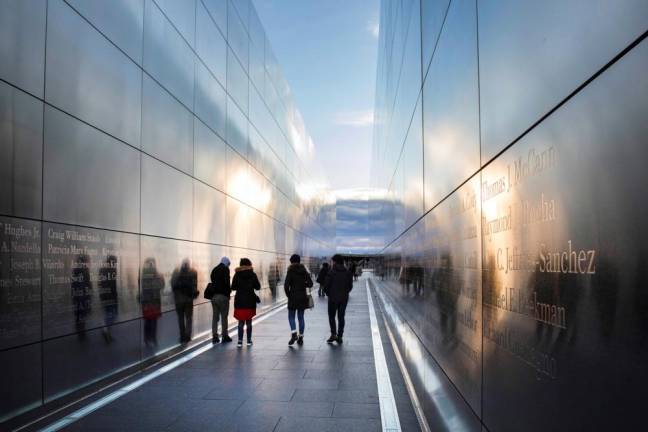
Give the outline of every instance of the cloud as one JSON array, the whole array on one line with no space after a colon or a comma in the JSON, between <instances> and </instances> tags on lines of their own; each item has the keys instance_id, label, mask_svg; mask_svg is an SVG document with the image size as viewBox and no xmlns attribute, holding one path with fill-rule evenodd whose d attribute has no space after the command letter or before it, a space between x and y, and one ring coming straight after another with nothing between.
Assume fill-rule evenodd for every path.
<instances>
[{"instance_id":1,"label":"cloud","mask_svg":"<svg viewBox=\"0 0 648 432\"><path fill-rule=\"evenodd\" d=\"M335 123L339 125L359 127L365 127L373 125L374 115L372 110L364 110L362 111L351 111L338 113L335 117Z\"/></svg>"},{"instance_id":2,"label":"cloud","mask_svg":"<svg viewBox=\"0 0 648 432\"><path fill-rule=\"evenodd\" d=\"M379 37L379 33L380 27L378 22L376 19L372 19L368 21L367 26L366 28L373 37L377 39Z\"/></svg>"}]
</instances>

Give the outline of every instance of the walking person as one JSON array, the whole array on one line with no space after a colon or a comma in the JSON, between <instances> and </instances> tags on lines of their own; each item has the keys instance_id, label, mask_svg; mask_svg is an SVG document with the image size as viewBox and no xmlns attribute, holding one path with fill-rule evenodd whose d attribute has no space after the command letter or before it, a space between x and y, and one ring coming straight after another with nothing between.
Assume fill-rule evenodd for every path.
<instances>
[{"instance_id":1,"label":"walking person","mask_svg":"<svg viewBox=\"0 0 648 432\"><path fill-rule=\"evenodd\" d=\"M328 297L328 312L331 335L327 343L337 342L339 344L343 344L343 336L345 324L345 314L350 292L353 287L353 275L344 265L343 258L337 254L332 257L333 265L327 276L324 288L325 292ZM336 314L337 316L337 324L336 321Z\"/></svg>"},{"instance_id":2,"label":"walking person","mask_svg":"<svg viewBox=\"0 0 648 432\"><path fill-rule=\"evenodd\" d=\"M324 284L326 280L326 277L330 269L329 263L328 262L324 262L317 276L316 282L319 284L318 293L319 298L324 296Z\"/></svg>"},{"instance_id":3,"label":"walking person","mask_svg":"<svg viewBox=\"0 0 648 432\"><path fill-rule=\"evenodd\" d=\"M228 257L222 257L220 263L214 267L210 274L211 286L211 303L213 311L212 324L212 339L213 343L218 343L222 340L223 343L231 342L232 340L228 334L228 316L231 292L230 279L230 261ZM218 328L219 320L221 324L221 339L219 339Z\"/></svg>"},{"instance_id":4,"label":"walking person","mask_svg":"<svg viewBox=\"0 0 648 432\"><path fill-rule=\"evenodd\" d=\"M350 265L349 269L352 275L353 280L357 280L357 273L356 275L357 268L357 263L356 265L355 261L352 261Z\"/></svg>"},{"instance_id":5,"label":"walking person","mask_svg":"<svg viewBox=\"0 0 648 432\"><path fill-rule=\"evenodd\" d=\"M188 343L191 339L192 335L193 313L193 300L197 298L199 293L197 287L197 271L191 267L189 259L184 259L180 268L175 270L172 275L171 284L173 292L178 319L180 338L180 343Z\"/></svg>"},{"instance_id":6,"label":"walking person","mask_svg":"<svg viewBox=\"0 0 648 432\"><path fill-rule=\"evenodd\" d=\"M238 321L238 342L237 346L241 347L243 343L243 339L244 327L247 331L247 345L252 346L252 319L256 314L256 304L261 301L254 291L260 290L260 284L257 275L253 272L252 262L247 258L241 258L239 267L235 269L235 274L232 281L231 290L236 291L234 303L234 316Z\"/></svg>"},{"instance_id":7,"label":"walking person","mask_svg":"<svg viewBox=\"0 0 648 432\"><path fill-rule=\"evenodd\" d=\"M313 287L313 281L305 266L300 263L300 256L294 253L290 258L290 263L284 284L285 293L288 299L288 318L291 331L291 337L288 343L291 347L296 342L302 346L305 327L304 312L309 306L308 294L307 289ZM296 314L299 322L299 332L297 332L295 318Z\"/></svg>"}]
</instances>

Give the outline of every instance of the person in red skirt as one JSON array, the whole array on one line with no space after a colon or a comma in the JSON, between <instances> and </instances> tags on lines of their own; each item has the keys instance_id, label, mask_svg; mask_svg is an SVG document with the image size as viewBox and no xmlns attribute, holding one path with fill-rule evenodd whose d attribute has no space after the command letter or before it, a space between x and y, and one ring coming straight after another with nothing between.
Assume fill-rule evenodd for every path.
<instances>
[{"instance_id":1,"label":"person in red skirt","mask_svg":"<svg viewBox=\"0 0 648 432\"><path fill-rule=\"evenodd\" d=\"M247 258L241 258L239 267L235 269L235 274L232 282L231 289L236 292L234 302L234 318L238 320L238 347L242 347L243 339L244 327L247 327L247 345L252 346L252 319L256 314L256 304L261 301L255 292L261 289L257 275L254 273L251 261Z\"/></svg>"}]
</instances>

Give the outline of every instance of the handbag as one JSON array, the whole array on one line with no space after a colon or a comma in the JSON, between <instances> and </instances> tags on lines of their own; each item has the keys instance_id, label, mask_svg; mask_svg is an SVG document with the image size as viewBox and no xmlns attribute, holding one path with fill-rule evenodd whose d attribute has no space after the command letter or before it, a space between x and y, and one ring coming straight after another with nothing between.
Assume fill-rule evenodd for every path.
<instances>
[{"instance_id":1,"label":"handbag","mask_svg":"<svg viewBox=\"0 0 648 432\"><path fill-rule=\"evenodd\" d=\"M315 304L314 305L314 300L311 294L311 289L309 289L307 293L307 305L308 309L313 309Z\"/></svg>"},{"instance_id":2,"label":"handbag","mask_svg":"<svg viewBox=\"0 0 648 432\"><path fill-rule=\"evenodd\" d=\"M208 283L204 291L204 295L203 293L204 298L210 300L213 298L214 294L214 287L212 283L210 283L212 282Z\"/></svg>"}]
</instances>

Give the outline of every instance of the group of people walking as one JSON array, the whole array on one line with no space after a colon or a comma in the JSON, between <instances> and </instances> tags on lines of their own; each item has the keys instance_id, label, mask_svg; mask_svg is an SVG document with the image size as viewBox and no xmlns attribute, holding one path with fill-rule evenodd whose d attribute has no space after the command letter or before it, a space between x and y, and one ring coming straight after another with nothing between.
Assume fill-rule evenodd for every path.
<instances>
[{"instance_id":1,"label":"group of people walking","mask_svg":"<svg viewBox=\"0 0 648 432\"><path fill-rule=\"evenodd\" d=\"M230 282L230 259L224 256L220 262L212 271L210 277L210 282L203 296L211 300L213 310L212 333L213 343L233 341L228 334L228 318L231 293L235 290L234 305L234 317L238 322L238 347L242 347L245 334L248 346L252 346L252 320L256 313L256 307L260 300L256 292L260 290L261 285L249 259L242 258ZM345 267L343 259L339 254L332 257L333 265L324 262L315 281L319 283L318 295L328 297L328 313L331 335L326 342L342 344L345 325L345 313L350 293L353 287L353 274ZM303 345L305 328L305 310L314 306L310 291L314 284L311 275L302 263L299 255L295 254L290 257L290 262L284 283L284 289L288 302L288 318L291 334L288 345ZM218 323L222 326L220 336L218 332Z\"/></svg>"}]
</instances>

